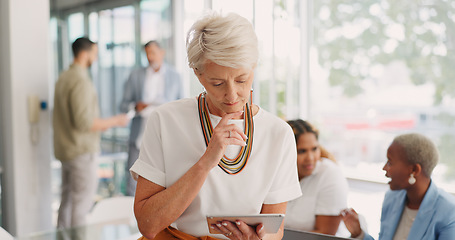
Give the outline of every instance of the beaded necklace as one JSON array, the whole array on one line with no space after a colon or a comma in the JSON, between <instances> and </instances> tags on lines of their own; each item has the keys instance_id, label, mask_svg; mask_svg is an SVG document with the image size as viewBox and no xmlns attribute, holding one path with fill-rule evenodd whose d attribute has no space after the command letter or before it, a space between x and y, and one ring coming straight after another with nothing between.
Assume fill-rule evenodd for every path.
<instances>
[{"instance_id":1,"label":"beaded necklace","mask_svg":"<svg viewBox=\"0 0 455 240\"><path fill-rule=\"evenodd\" d=\"M233 159L230 159L224 154L218 165L221 169L228 174L233 175L238 173L243 170L246 164L251 153L253 141L253 130L254 126L253 124L252 107L246 102L244 109L244 114L245 134L247 135L246 146L242 146L239 153L237 157ZM206 145L208 146L211 137L213 133L213 128L211 122L205 97L205 93L201 93L198 98L198 103L199 117Z\"/></svg>"}]
</instances>

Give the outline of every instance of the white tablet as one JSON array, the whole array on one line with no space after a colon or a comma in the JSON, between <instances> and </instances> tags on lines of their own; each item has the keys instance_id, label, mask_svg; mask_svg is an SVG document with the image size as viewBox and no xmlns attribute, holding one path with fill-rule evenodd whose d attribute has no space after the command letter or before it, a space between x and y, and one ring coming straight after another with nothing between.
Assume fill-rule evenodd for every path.
<instances>
[{"instance_id":1,"label":"white tablet","mask_svg":"<svg viewBox=\"0 0 455 240\"><path fill-rule=\"evenodd\" d=\"M207 222L210 233L215 234L222 234L216 230L211 228L210 226L217 223L223 221L230 221L235 223L236 220L240 220L251 226L256 226L263 222L264 226L265 233L277 233L283 221L285 214L257 214L253 215L238 215L232 216L234 215L212 216L207 216Z\"/></svg>"}]
</instances>

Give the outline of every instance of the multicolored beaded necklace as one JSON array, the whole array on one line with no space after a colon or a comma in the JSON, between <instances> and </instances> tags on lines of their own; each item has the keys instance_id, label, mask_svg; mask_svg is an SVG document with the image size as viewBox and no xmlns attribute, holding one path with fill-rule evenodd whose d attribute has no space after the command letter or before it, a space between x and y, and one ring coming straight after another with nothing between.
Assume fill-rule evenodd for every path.
<instances>
[{"instance_id":1,"label":"multicolored beaded necklace","mask_svg":"<svg viewBox=\"0 0 455 240\"><path fill-rule=\"evenodd\" d=\"M235 159L231 159L224 155L220 161L218 165L222 170L228 174L233 175L238 173L243 170L246 164L251 153L253 141L253 128L254 128L252 112L252 106L248 103L246 103L244 109L244 114L245 134L247 135L246 146L242 146L238 155ZM210 118L206 100L205 97L205 93L201 93L198 97L198 103L199 117L206 145L208 146L211 137L213 133L213 129Z\"/></svg>"}]
</instances>

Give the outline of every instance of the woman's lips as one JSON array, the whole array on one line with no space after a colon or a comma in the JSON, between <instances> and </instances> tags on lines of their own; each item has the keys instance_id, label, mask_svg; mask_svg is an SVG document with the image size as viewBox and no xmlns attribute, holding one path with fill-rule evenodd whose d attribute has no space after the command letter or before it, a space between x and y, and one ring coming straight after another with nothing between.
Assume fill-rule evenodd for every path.
<instances>
[{"instance_id":1,"label":"woman's lips","mask_svg":"<svg viewBox=\"0 0 455 240\"><path fill-rule=\"evenodd\" d=\"M233 106L237 104L239 102L235 102L233 103L225 103L225 105L229 106Z\"/></svg>"},{"instance_id":2,"label":"woman's lips","mask_svg":"<svg viewBox=\"0 0 455 240\"><path fill-rule=\"evenodd\" d=\"M389 178L391 180L387 183L390 184L392 181L391 177L389 177L386 173L385 177Z\"/></svg>"},{"instance_id":3,"label":"woman's lips","mask_svg":"<svg viewBox=\"0 0 455 240\"><path fill-rule=\"evenodd\" d=\"M312 170L314 167L314 165L303 165L303 168L308 170Z\"/></svg>"}]
</instances>

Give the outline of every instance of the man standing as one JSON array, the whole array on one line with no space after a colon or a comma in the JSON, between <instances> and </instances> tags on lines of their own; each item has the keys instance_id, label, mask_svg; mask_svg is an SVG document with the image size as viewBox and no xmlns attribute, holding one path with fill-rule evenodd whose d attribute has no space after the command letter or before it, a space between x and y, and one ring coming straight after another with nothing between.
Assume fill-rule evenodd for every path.
<instances>
[{"instance_id":1,"label":"man standing","mask_svg":"<svg viewBox=\"0 0 455 240\"><path fill-rule=\"evenodd\" d=\"M147 117L151 110L164 103L182 98L183 92L182 82L180 76L173 67L163 62L165 54L165 50L161 48L157 41L150 41L143 46L149 63L149 66L134 70L130 75L124 87L124 92L123 99L120 106L120 111L126 113L134 107L136 114L132 121L130 132L129 143L128 160L126 168L126 173L127 183L126 194L130 196L134 196L136 187L136 181L129 175L129 170L138 157L141 139Z\"/></svg>"},{"instance_id":2,"label":"man standing","mask_svg":"<svg viewBox=\"0 0 455 240\"><path fill-rule=\"evenodd\" d=\"M88 69L97 58L98 50L96 44L87 38L77 38L72 45L74 60L70 67L60 75L55 87L53 118L54 140L54 149L55 157L61 161L62 165L61 203L58 213L58 228L66 228L83 225L87 214L94 203L94 196L97 190L98 180L96 173L97 168L95 156L99 151L100 141L100 132L116 126L125 126L129 123L127 116L123 114L103 119L99 117L99 109L96 90L90 78Z\"/></svg>"}]
</instances>

